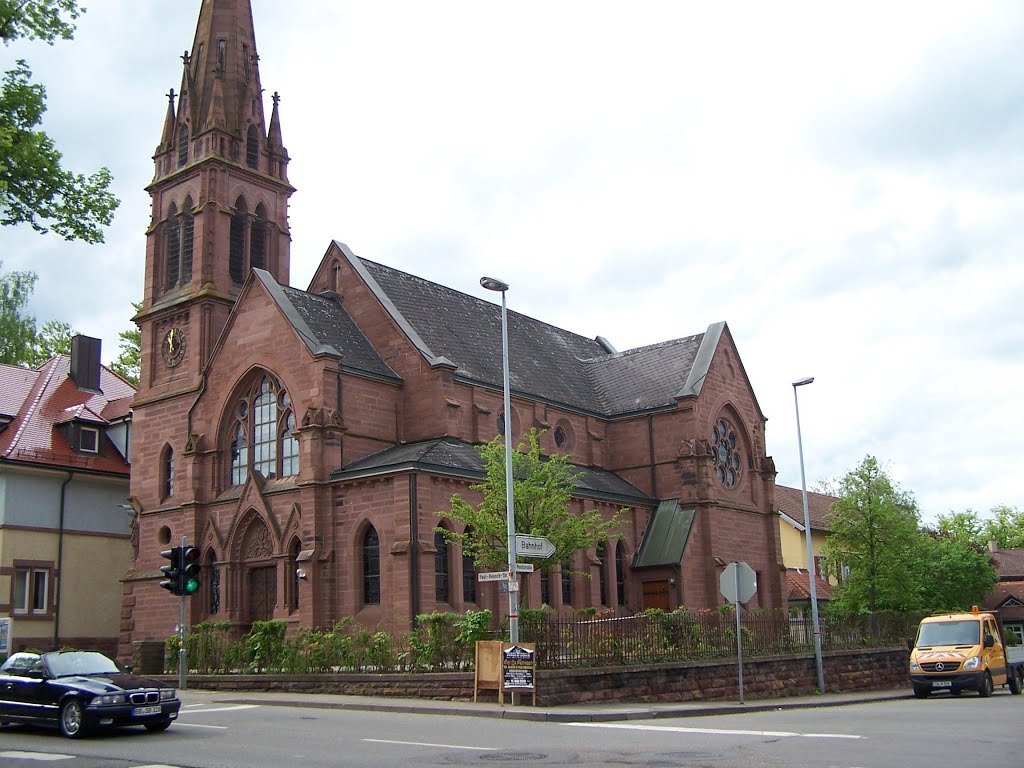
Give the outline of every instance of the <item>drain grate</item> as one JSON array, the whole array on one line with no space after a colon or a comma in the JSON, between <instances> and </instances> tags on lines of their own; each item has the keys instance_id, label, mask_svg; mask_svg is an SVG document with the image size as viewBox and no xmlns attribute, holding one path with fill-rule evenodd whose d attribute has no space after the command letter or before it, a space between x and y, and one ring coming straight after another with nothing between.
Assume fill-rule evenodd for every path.
<instances>
[{"instance_id":1,"label":"drain grate","mask_svg":"<svg viewBox=\"0 0 1024 768\"><path fill-rule=\"evenodd\" d=\"M495 761L538 761L547 759L547 755L535 753L515 752L494 752L481 755L481 759Z\"/></svg>"}]
</instances>

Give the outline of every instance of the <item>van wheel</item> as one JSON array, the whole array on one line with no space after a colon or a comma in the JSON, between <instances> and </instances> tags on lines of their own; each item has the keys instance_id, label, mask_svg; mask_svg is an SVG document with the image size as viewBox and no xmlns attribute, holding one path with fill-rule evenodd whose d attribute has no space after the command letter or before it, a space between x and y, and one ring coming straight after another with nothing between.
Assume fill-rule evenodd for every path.
<instances>
[{"instance_id":1,"label":"van wheel","mask_svg":"<svg viewBox=\"0 0 1024 768\"><path fill-rule=\"evenodd\" d=\"M1014 669L1008 677L1008 686L1011 693L1015 695L1021 694L1024 689L1024 673L1019 667Z\"/></svg>"},{"instance_id":2,"label":"van wheel","mask_svg":"<svg viewBox=\"0 0 1024 768\"><path fill-rule=\"evenodd\" d=\"M990 672L986 671L982 681L978 689L979 697L989 697L993 691L993 681Z\"/></svg>"},{"instance_id":3,"label":"van wheel","mask_svg":"<svg viewBox=\"0 0 1024 768\"><path fill-rule=\"evenodd\" d=\"M913 691L915 697L921 699L925 698L929 695L930 691L930 687L922 687L914 686Z\"/></svg>"}]
</instances>

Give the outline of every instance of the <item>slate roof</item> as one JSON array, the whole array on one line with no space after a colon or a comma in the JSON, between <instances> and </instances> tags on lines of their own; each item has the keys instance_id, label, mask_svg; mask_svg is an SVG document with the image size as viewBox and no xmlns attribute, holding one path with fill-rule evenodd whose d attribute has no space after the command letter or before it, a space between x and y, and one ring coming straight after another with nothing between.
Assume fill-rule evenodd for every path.
<instances>
[{"instance_id":1,"label":"slate roof","mask_svg":"<svg viewBox=\"0 0 1024 768\"><path fill-rule=\"evenodd\" d=\"M831 506L837 499L832 496L808 491L808 509L812 530L828 532L829 528L828 520L831 513ZM803 511L802 490L776 484L775 489L775 500L777 509L787 515L802 525L804 520Z\"/></svg>"},{"instance_id":2,"label":"slate roof","mask_svg":"<svg viewBox=\"0 0 1024 768\"><path fill-rule=\"evenodd\" d=\"M536 398L609 417L647 409L673 406L678 396L698 393L710 356L703 343L717 344L724 323L713 325L714 333L704 333L622 352L613 351L601 343L513 311L508 312L510 389ZM502 384L501 306L354 255L342 244L338 243L383 303L431 362L447 361L456 367L456 376L500 388Z\"/></svg>"},{"instance_id":3,"label":"slate roof","mask_svg":"<svg viewBox=\"0 0 1024 768\"><path fill-rule=\"evenodd\" d=\"M77 420L101 428L110 422L102 414L114 402L113 412L123 416L135 391L133 387L104 366L100 367L100 392L80 389L70 376L70 357L59 354L34 370L0 365L0 411L15 418L0 433L0 461L42 464L127 475L130 467L108 442L98 455L78 453L71 448L58 425Z\"/></svg>"},{"instance_id":4,"label":"slate roof","mask_svg":"<svg viewBox=\"0 0 1024 768\"><path fill-rule=\"evenodd\" d=\"M1017 580L1024 581L1024 549L1018 548L1002 549L989 553L995 565L1000 580Z\"/></svg>"},{"instance_id":5,"label":"slate roof","mask_svg":"<svg viewBox=\"0 0 1024 768\"><path fill-rule=\"evenodd\" d=\"M399 445L357 460L332 473L331 479L340 481L415 469L421 471L453 475L476 481L484 477L483 459L472 445L449 436L416 443ZM629 504L653 505L656 501L611 471L577 466L579 473L574 491L575 495L597 498Z\"/></svg>"}]
</instances>

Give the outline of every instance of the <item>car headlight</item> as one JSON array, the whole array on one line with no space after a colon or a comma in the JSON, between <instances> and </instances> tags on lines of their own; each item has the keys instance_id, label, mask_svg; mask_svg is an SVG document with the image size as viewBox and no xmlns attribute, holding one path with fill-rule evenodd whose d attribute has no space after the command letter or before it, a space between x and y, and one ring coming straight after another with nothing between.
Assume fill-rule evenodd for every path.
<instances>
[{"instance_id":1,"label":"car headlight","mask_svg":"<svg viewBox=\"0 0 1024 768\"><path fill-rule=\"evenodd\" d=\"M917 662L911 659L910 664L910 671L913 672L919 672L920 668Z\"/></svg>"},{"instance_id":2,"label":"car headlight","mask_svg":"<svg viewBox=\"0 0 1024 768\"><path fill-rule=\"evenodd\" d=\"M98 696L93 699L94 704L103 706L110 705L117 705L125 703L125 696L122 692L115 694L107 694Z\"/></svg>"},{"instance_id":3,"label":"car headlight","mask_svg":"<svg viewBox=\"0 0 1024 768\"><path fill-rule=\"evenodd\" d=\"M173 700L175 697L175 689L172 688L160 689L160 697L161 701Z\"/></svg>"},{"instance_id":4,"label":"car headlight","mask_svg":"<svg viewBox=\"0 0 1024 768\"><path fill-rule=\"evenodd\" d=\"M981 661L981 657L975 656L967 659L963 665L963 669L977 669L979 666Z\"/></svg>"}]
</instances>

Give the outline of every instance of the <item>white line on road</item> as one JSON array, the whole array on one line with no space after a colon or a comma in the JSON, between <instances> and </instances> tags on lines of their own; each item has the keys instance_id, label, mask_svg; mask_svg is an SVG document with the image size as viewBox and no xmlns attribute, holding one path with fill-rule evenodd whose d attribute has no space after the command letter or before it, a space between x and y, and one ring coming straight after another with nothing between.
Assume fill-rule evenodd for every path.
<instances>
[{"instance_id":1,"label":"white line on road","mask_svg":"<svg viewBox=\"0 0 1024 768\"><path fill-rule=\"evenodd\" d=\"M814 738L859 739L865 737L859 735L845 734L804 733L780 731L737 730L725 729L699 728L603 723L582 723L567 723L566 725L577 727L604 728L611 729L638 730L717 735L741 735L784 738L789 737Z\"/></svg>"},{"instance_id":2,"label":"white line on road","mask_svg":"<svg viewBox=\"0 0 1024 768\"><path fill-rule=\"evenodd\" d=\"M176 721L175 727L210 729L227 730L227 726L210 725L190 723Z\"/></svg>"},{"instance_id":3,"label":"white line on road","mask_svg":"<svg viewBox=\"0 0 1024 768\"><path fill-rule=\"evenodd\" d=\"M5 758L44 761L57 761L61 760L74 759L74 755L69 755L53 753L44 753L17 751L4 751L0 753L0 758Z\"/></svg>"},{"instance_id":4,"label":"white line on road","mask_svg":"<svg viewBox=\"0 0 1024 768\"><path fill-rule=\"evenodd\" d=\"M392 740L373 739L367 738L362 741L367 742L390 744L410 746L431 747L449 749L455 749L479 751L496 751L496 748L490 747L476 747L446 744L399 741Z\"/></svg>"},{"instance_id":5,"label":"white line on road","mask_svg":"<svg viewBox=\"0 0 1024 768\"><path fill-rule=\"evenodd\" d=\"M261 705L239 705L233 706L216 707L200 709L190 710L189 714L202 714L214 712L221 712L243 710L257 708Z\"/></svg>"}]
</instances>

